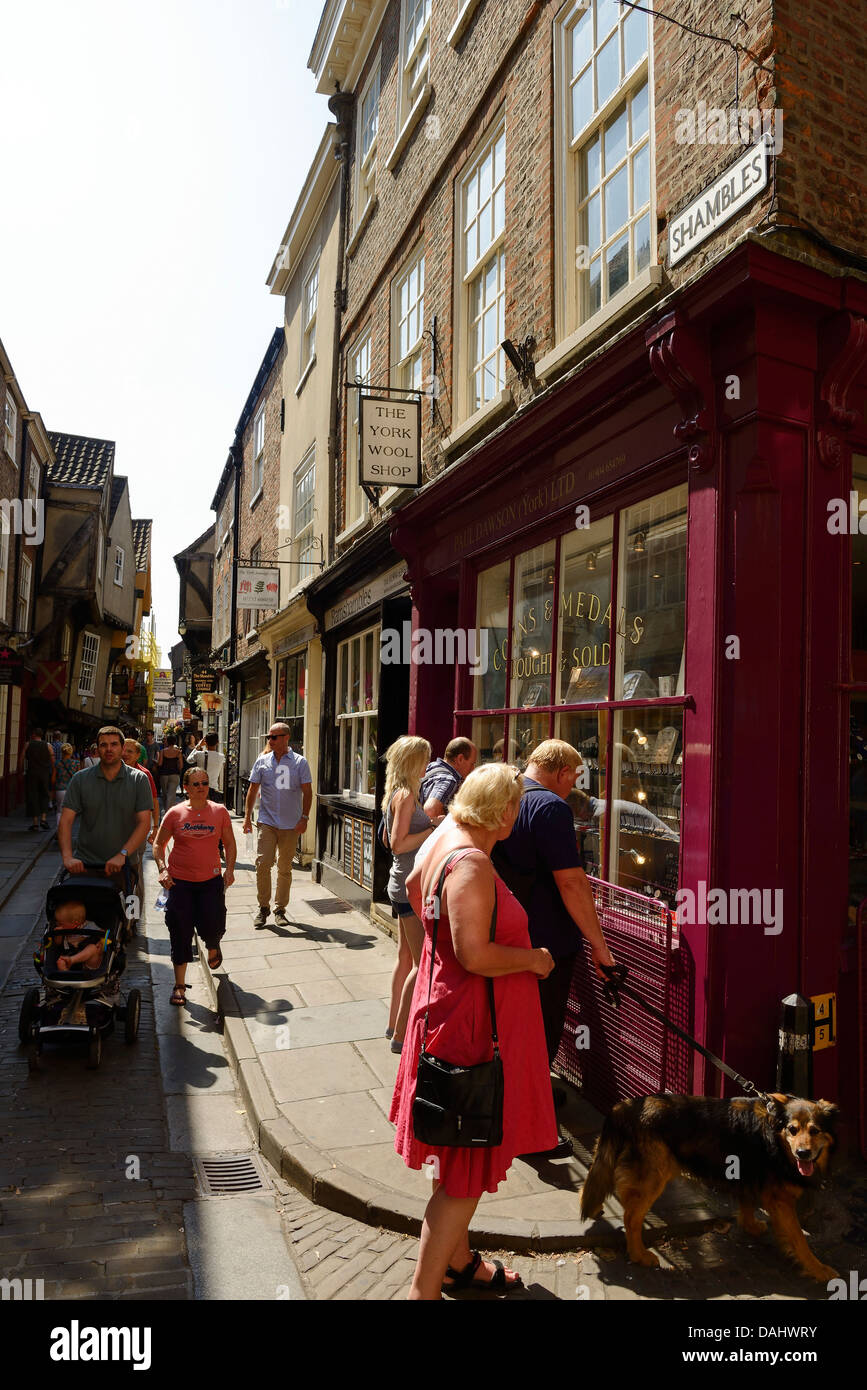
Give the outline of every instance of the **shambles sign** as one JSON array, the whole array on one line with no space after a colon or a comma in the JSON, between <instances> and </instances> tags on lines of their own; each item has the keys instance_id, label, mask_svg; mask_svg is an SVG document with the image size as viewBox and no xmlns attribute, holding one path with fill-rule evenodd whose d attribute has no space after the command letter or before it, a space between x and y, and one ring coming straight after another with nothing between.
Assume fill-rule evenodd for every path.
<instances>
[{"instance_id":1,"label":"shambles sign","mask_svg":"<svg viewBox=\"0 0 867 1390\"><path fill-rule=\"evenodd\" d=\"M256 568L239 566L237 576L237 605L239 609L277 609L279 605L279 570L275 567Z\"/></svg>"},{"instance_id":2,"label":"shambles sign","mask_svg":"<svg viewBox=\"0 0 867 1390\"><path fill-rule=\"evenodd\" d=\"M381 487L420 487L422 483L421 470L421 401L386 399L370 396L361 396L360 423L360 481L362 485Z\"/></svg>"},{"instance_id":3,"label":"shambles sign","mask_svg":"<svg viewBox=\"0 0 867 1390\"><path fill-rule=\"evenodd\" d=\"M767 185L770 139L764 136L757 144L746 150L738 161L672 219L669 236L669 262L673 266L690 254L720 227L740 212Z\"/></svg>"}]
</instances>

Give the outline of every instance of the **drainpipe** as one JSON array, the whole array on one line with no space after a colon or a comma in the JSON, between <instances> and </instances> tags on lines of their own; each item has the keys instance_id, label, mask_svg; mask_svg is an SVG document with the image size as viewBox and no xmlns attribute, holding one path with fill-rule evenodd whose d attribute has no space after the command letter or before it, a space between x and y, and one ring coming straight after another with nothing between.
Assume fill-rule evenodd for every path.
<instances>
[{"instance_id":1,"label":"drainpipe","mask_svg":"<svg viewBox=\"0 0 867 1390\"><path fill-rule=\"evenodd\" d=\"M26 634L17 632L17 619L22 554L24 542L23 525L23 505L26 493L27 481L25 474L25 464L27 456L27 444L29 432L29 423L24 416L24 411L19 411L19 417L21 426L20 433L18 466L20 514L22 519L22 525L19 530L15 550L15 567L12 594L13 609L10 630L16 633L19 647ZM35 605L36 588L34 571L31 577L31 606Z\"/></svg>"},{"instance_id":2,"label":"drainpipe","mask_svg":"<svg viewBox=\"0 0 867 1390\"><path fill-rule=\"evenodd\" d=\"M339 411L342 392L339 380L342 316L346 306L346 287L344 281L344 266L348 209L349 161L354 96L341 92L337 83L337 89L328 102L329 109L336 119L334 154L341 164L341 173L337 268L337 281L334 292L334 333L332 359L330 413L328 445L328 531L326 564L330 564L334 557L336 529L336 481L339 451L338 438Z\"/></svg>"}]
</instances>

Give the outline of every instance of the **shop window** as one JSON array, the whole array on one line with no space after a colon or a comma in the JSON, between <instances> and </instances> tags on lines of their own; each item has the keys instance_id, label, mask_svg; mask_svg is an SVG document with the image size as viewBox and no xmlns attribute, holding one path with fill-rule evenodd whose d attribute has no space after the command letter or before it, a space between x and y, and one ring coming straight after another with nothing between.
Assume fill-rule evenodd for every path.
<instances>
[{"instance_id":1,"label":"shop window","mask_svg":"<svg viewBox=\"0 0 867 1390\"><path fill-rule=\"evenodd\" d=\"M523 770L535 745L552 736L563 738L580 752L583 764L572 798L576 835L588 873L674 905L678 883L683 747L683 726L687 489L684 484L504 561L478 574L476 622L488 638L488 670L471 681L474 708L460 711L458 721L480 747L481 762L505 758ZM618 574L617 595L612 592L612 574Z\"/></svg>"},{"instance_id":2,"label":"shop window","mask_svg":"<svg viewBox=\"0 0 867 1390\"><path fill-rule=\"evenodd\" d=\"M339 644L337 651L337 697L336 720L338 728L339 758L338 781L343 794L374 797L376 776L377 716L379 664L379 627L374 627Z\"/></svg>"},{"instance_id":3,"label":"shop window","mask_svg":"<svg viewBox=\"0 0 867 1390\"><path fill-rule=\"evenodd\" d=\"M290 730L290 745L295 752L303 754L304 742L304 724L306 693L306 660L303 652L279 661L277 667L275 698L275 721L285 722Z\"/></svg>"},{"instance_id":4,"label":"shop window","mask_svg":"<svg viewBox=\"0 0 867 1390\"><path fill-rule=\"evenodd\" d=\"M347 422L345 498L345 529L365 515L369 507L369 502L359 483L359 439L361 390L351 388L347 394L348 417ZM371 337L369 329L352 351L349 358L349 380L369 385L371 374Z\"/></svg>"},{"instance_id":5,"label":"shop window","mask_svg":"<svg viewBox=\"0 0 867 1390\"><path fill-rule=\"evenodd\" d=\"M651 264L652 254L652 207L648 67L648 15L611 0L578 0L566 10L555 31L560 95L560 131L566 152L563 183L558 192L561 252L566 299L559 315L564 336L601 309Z\"/></svg>"},{"instance_id":6,"label":"shop window","mask_svg":"<svg viewBox=\"0 0 867 1390\"><path fill-rule=\"evenodd\" d=\"M396 385L407 389L420 390L422 381L423 355L425 258L423 251L417 250L394 283L393 294L393 330L396 349L397 368L394 380Z\"/></svg>"},{"instance_id":7,"label":"shop window","mask_svg":"<svg viewBox=\"0 0 867 1390\"><path fill-rule=\"evenodd\" d=\"M621 520L620 598L616 630L617 672L615 698L628 699L683 695L686 579L687 487L683 485L624 511Z\"/></svg>"},{"instance_id":8,"label":"shop window","mask_svg":"<svg viewBox=\"0 0 867 1390\"><path fill-rule=\"evenodd\" d=\"M574 704L603 700L608 697L611 644L611 568L613 549L613 526L611 516L595 522L588 528L572 531L562 541L558 620L559 626L558 642L557 703Z\"/></svg>"},{"instance_id":9,"label":"shop window","mask_svg":"<svg viewBox=\"0 0 867 1390\"><path fill-rule=\"evenodd\" d=\"M358 107L356 142L356 168L355 227L361 222L365 212L375 195L377 162L380 84L380 58L378 58L363 91Z\"/></svg>"},{"instance_id":10,"label":"shop window","mask_svg":"<svg viewBox=\"0 0 867 1390\"><path fill-rule=\"evenodd\" d=\"M500 345L505 336L505 188L506 154L505 127L500 125L481 151L459 186L459 303L455 321L463 328L459 331L458 348L464 368L459 371L459 408L465 416L471 415L495 398L505 385L505 359Z\"/></svg>"}]
</instances>

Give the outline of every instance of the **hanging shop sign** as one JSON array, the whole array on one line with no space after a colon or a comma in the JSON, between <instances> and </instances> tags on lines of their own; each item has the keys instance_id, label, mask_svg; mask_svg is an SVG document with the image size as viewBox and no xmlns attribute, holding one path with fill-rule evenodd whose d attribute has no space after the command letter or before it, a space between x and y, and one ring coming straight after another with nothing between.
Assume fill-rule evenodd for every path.
<instances>
[{"instance_id":1,"label":"hanging shop sign","mask_svg":"<svg viewBox=\"0 0 867 1390\"><path fill-rule=\"evenodd\" d=\"M672 218L669 235L669 262L672 267L693 252L696 248L723 225L734 217L767 186L771 137L765 135L757 144L751 147L711 185L681 211Z\"/></svg>"},{"instance_id":2,"label":"hanging shop sign","mask_svg":"<svg viewBox=\"0 0 867 1390\"><path fill-rule=\"evenodd\" d=\"M242 609L279 609L279 571L277 567L245 567L239 566L237 574L237 608Z\"/></svg>"},{"instance_id":3,"label":"hanging shop sign","mask_svg":"<svg viewBox=\"0 0 867 1390\"><path fill-rule=\"evenodd\" d=\"M38 661L36 667L36 694L47 699L62 699L64 694L67 676L67 663L64 659L59 661Z\"/></svg>"},{"instance_id":4,"label":"hanging shop sign","mask_svg":"<svg viewBox=\"0 0 867 1390\"><path fill-rule=\"evenodd\" d=\"M111 678L111 694L114 696L127 696L131 691L132 683L130 677L127 673L122 672L120 673L112 673Z\"/></svg>"},{"instance_id":5,"label":"hanging shop sign","mask_svg":"<svg viewBox=\"0 0 867 1390\"><path fill-rule=\"evenodd\" d=\"M380 487L396 486L417 488L422 485L421 462L421 399L412 401L361 395L360 420L359 480L362 485Z\"/></svg>"},{"instance_id":6,"label":"hanging shop sign","mask_svg":"<svg viewBox=\"0 0 867 1390\"><path fill-rule=\"evenodd\" d=\"M172 683L172 673L170 669L158 669L155 673L153 680L153 692L155 697L171 698L173 692Z\"/></svg>"},{"instance_id":7,"label":"hanging shop sign","mask_svg":"<svg viewBox=\"0 0 867 1390\"><path fill-rule=\"evenodd\" d=\"M209 669L199 669L192 672L192 690L194 695L201 695L213 692L217 688L218 680L215 670Z\"/></svg>"}]
</instances>

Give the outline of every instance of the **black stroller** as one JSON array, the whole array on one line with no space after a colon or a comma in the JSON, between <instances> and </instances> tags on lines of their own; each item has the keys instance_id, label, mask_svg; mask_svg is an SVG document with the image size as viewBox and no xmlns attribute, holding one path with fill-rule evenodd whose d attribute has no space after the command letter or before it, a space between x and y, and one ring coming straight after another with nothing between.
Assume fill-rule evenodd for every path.
<instances>
[{"instance_id":1,"label":"black stroller","mask_svg":"<svg viewBox=\"0 0 867 1390\"><path fill-rule=\"evenodd\" d=\"M76 1039L88 1042L87 1066L92 1069L99 1067L103 1037L114 1030L115 1018L123 1022L125 1042L132 1043L137 1039L141 1002L140 990L132 988L122 1000L119 981L126 964L123 943L126 929L125 900L109 879L92 870L83 874L67 876L49 889L46 899L46 929L34 960L43 987L28 989L22 1004L19 1020L19 1037L22 1044L33 1044L38 1058L46 1039ZM93 969L78 965L62 970L57 961L70 953L59 945L54 912L65 902L79 902L85 905L87 920L94 926L76 930L83 944L101 943L103 955Z\"/></svg>"}]
</instances>

